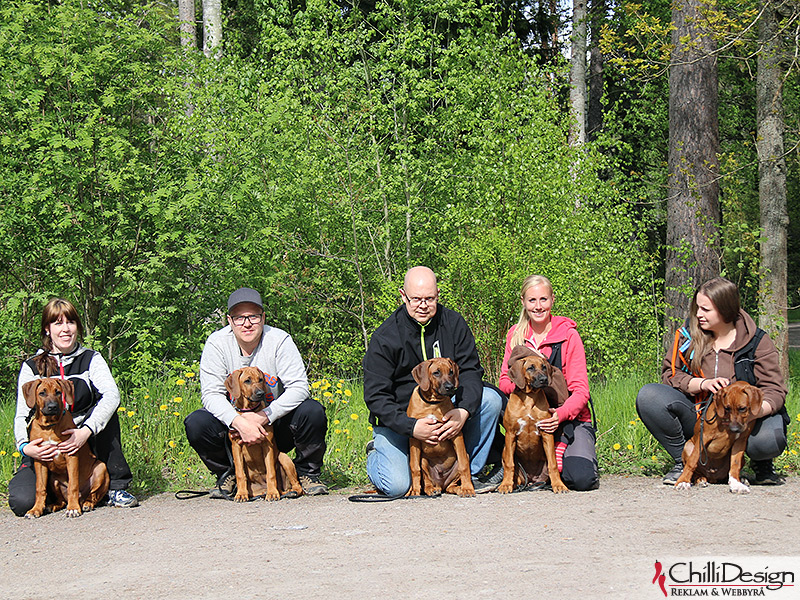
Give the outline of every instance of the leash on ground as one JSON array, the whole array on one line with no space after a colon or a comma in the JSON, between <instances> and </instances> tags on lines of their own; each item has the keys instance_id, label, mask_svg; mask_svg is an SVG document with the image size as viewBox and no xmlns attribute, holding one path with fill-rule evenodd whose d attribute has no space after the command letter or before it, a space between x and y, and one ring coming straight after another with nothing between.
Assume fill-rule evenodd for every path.
<instances>
[{"instance_id":1,"label":"leash on ground","mask_svg":"<svg viewBox=\"0 0 800 600\"><path fill-rule=\"evenodd\" d=\"M414 495L410 496L402 495L397 495L391 496L379 493L369 493L357 494L349 496L348 500L352 502L388 502L396 500L411 499L439 498L442 494L427 496L429 495Z\"/></svg>"},{"instance_id":2,"label":"leash on ground","mask_svg":"<svg viewBox=\"0 0 800 600\"><path fill-rule=\"evenodd\" d=\"M221 486L219 482L224 482L231 476L235 476L235 469L232 465L223 474L218 477L216 489L224 500L234 501L234 496ZM211 494L213 490L209 491L199 490L180 490L175 492L175 498L179 500L186 500L206 496ZM229 444L225 444L225 448L231 465L233 464L232 452ZM252 501L264 498L264 494L247 500ZM235 484L232 492L235 496L236 490Z\"/></svg>"}]
</instances>

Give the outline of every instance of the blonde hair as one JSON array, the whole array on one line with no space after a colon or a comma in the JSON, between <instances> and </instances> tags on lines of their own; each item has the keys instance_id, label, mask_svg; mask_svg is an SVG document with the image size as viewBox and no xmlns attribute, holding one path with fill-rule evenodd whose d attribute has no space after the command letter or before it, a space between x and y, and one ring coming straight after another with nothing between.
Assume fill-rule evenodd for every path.
<instances>
[{"instance_id":1,"label":"blonde hair","mask_svg":"<svg viewBox=\"0 0 800 600\"><path fill-rule=\"evenodd\" d=\"M511 342L512 348L518 345L524 345L525 334L530 323L527 311L523 305ZM530 275L523 281L520 298L523 298L527 290L534 286L544 285L550 290L550 294L554 296L553 285L547 277L540 275Z\"/></svg>"}]
</instances>

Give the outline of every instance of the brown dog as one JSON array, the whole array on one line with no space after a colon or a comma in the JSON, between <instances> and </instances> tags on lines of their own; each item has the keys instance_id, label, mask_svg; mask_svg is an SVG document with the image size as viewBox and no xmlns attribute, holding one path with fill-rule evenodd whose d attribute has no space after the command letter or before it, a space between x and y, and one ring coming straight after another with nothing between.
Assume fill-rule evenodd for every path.
<instances>
[{"instance_id":1,"label":"brown dog","mask_svg":"<svg viewBox=\"0 0 800 600\"><path fill-rule=\"evenodd\" d=\"M409 459L411 474L411 487L407 495L412 496L420 495L424 491L425 495L433 496L441 494L442 490L464 497L475 495L470 472L470 464L462 433L461 432L453 438L432 445L411 437L409 444ZM412 394L407 411L408 416L417 419L434 419L440 423L446 414L454 408L451 398L458 386L459 369L455 362L447 358L434 358L418 364L412 371L412 375L418 384Z\"/></svg>"},{"instance_id":2,"label":"brown dog","mask_svg":"<svg viewBox=\"0 0 800 600\"><path fill-rule=\"evenodd\" d=\"M299 497L303 492L293 461L287 454L278 451L272 426L265 426L267 437L261 444L244 445L235 430L229 431L237 488L237 492L234 498L235 502L244 502L263 494L266 500L273 501L285 497ZM246 367L235 371L226 378L225 384L235 409L240 413L263 410L272 399L272 395L268 388L264 374L260 369L253 367Z\"/></svg>"},{"instance_id":3,"label":"brown dog","mask_svg":"<svg viewBox=\"0 0 800 600\"><path fill-rule=\"evenodd\" d=\"M727 477L731 493L749 493L750 488L739 480L748 438L754 426L761 406L763 395L760 389L744 382L736 381L714 394L707 408L699 417L695 427L693 437L685 443L682 455L685 466L675 485L679 489L689 489L694 481L701 485L724 482Z\"/></svg>"},{"instance_id":4,"label":"brown dog","mask_svg":"<svg viewBox=\"0 0 800 600\"><path fill-rule=\"evenodd\" d=\"M34 461L36 480L36 493L34 506L25 514L29 518L37 518L48 512L54 512L66 507L65 516L78 517L85 511L91 511L108 492L110 479L105 464L94 456L88 445L84 444L74 455L58 454L53 461ZM67 406L71 406L74 398L74 388L71 381L52 378L45 378L24 383L22 390L27 406L35 410L29 434L29 440L42 439L56 445L70 438L63 431L76 428ZM56 501L52 504L46 505L48 488Z\"/></svg>"},{"instance_id":5,"label":"brown dog","mask_svg":"<svg viewBox=\"0 0 800 600\"><path fill-rule=\"evenodd\" d=\"M505 442L502 458L504 472L502 481L497 491L501 493L511 493L516 486L549 479L553 492L558 493L566 492L567 488L561 478L556 462L554 434L538 430L537 422L552 416L548 409L562 404L569 394L563 373L552 365L541 355L523 346L516 346L512 352L509 362L509 377L517 388L511 394L504 414ZM522 468L522 472L516 468L518 463Z\"/></svg>"}]
</instances>

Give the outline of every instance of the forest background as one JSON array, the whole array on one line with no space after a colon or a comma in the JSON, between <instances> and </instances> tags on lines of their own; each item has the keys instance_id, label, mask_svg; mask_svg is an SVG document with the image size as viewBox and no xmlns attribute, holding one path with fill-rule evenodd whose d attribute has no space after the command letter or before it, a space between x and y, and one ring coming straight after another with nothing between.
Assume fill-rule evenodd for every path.
<instances>
[{"instance_id":1,"label":"forest background","mask_svg":"<svg viewBox=\"0 0 800 600\"><path fill-rule=\"evenodd\" d=\"M722 274L739 284L745 308L785 333L787 308L800 303L799 180L798 7L796 2L705 0L690 7L711 48L698 51L694 35L676 36L682 4L656 0L583 3L484 1L211 0L150 3L127 0L8 0L0 12L0 400L13 404L19 362L37 350L40 309L52 295L67 297L81 308L89 345L102 351L124 389L138 389L196 366L206 336L224 323L225 299L242 284L261 290L269 323L291 332L313 378L357 382L368 336L398 303L405 269L423 263L438 272L443 302L462 313L473 328L489 379L497 379L506 331L518 318L520 285L528 273L546 274L556 287L556 312L577 320L593 381L602 382L634 373L654 381L671 327L687 309L691 292L705 277ZM715 156L709 164L718 204L710 216L690 200L688 218L670 210L675 172L671 157L684 147L671 120L673 102L698 95L671 83L676 47L688 44L700 57L679 64L714 63L713 102L717 131L696 131ZM782 138L783 212L770 213L763 208L764 156L759 157L757 73L768 44L758 28L767 14L774 26L768 39L779 84ZM784 250L768 250L765 257L782 261L785 299L771 309L763 247L781 231ZM670 236L686 225L700 233L696 238Z\"/></svg>"}]
</instances>

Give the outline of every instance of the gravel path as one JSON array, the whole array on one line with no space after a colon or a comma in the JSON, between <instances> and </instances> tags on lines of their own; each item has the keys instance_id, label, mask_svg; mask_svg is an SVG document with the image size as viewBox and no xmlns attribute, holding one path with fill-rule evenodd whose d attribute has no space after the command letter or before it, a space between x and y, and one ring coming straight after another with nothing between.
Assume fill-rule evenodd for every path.
<instances>
[{"instance_id":1,"label":"gravel path","mask_svg":"<svg viewBox=\"0 0 800 600\"><path fill-rule=\"evenodd\" d=\"M800 572L800 478L790 478L783 487L754 487L749 495L732 495L723 484L681 493L656 479L606 476L597 491L558 495L541 491L462 499L454 497L374 503L350 503L345 493L271 503L257 502L242 504L204 498L179 501L168 493L148 498L136 510L102 508L73 520L56 513L34 521L14 517L8 509L0 510L0 595L10 599L85 598L494 598L664 598L653 582L655 560L745 556L793 556ZM90 549L86 556L76 549Z\"/></svg>"}]
</instances>

